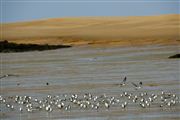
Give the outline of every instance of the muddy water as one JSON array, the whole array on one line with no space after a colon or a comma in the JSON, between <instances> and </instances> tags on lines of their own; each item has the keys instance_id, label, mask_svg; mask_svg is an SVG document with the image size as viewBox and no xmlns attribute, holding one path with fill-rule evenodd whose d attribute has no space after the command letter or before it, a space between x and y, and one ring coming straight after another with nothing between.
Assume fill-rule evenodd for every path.
<instances>
[{"instance_id":1,"label":"muddy water","mask_svg":"<svg viewBox=\"0 0 180 120\"><path fill-rule=\"evenodd\" d=\"M127 91L137 93L131 84L132 81L136 83L142 80L143 84L143 88L139 91L144 91L154 93L158 93L162 90L172 92L180 95L180 75L179 77L180 72L179 68L180 61L177 59L168 59L168 57L179 52L178 46L157 46L135 47L84 47L76 47L65 49L53 50L40 52L8 53L1 53L1 74L12 74L19 75L1 79L1 95L5 96L16 95L28 95L34 97L41 98L49 94L54 95L68 94L75 93L80 95L89 92L95 95L103 94L104 93L110 96L117 96L123 91ZM3 108L5 106L1 105L1 113L0 117L5 120L33 120L38 119L47 120L51 119L60 120L68 119L77 120L115 120L119 119L124 120L176 120L180 119L179 110L180 112L179 106L172 108L162 109L156 106L152 108L146 109L136 106L126 108L125 110L120 107L116 106L108 110L102 109L98 111L92 110L80 110L80 109L69 111L54 111L51 113L42 112L34 113L29 113L25 112L21 113L17 111L9 111ZM124 87L117 86L126 75L128 85ZM50 85L46 85L47 81Z\"/></svg>"}]
</instances>

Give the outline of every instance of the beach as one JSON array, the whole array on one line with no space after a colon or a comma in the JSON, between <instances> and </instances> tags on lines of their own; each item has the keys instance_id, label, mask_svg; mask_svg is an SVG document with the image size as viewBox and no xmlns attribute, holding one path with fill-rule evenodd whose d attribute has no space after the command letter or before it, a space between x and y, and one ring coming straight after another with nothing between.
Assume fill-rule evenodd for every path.
<instances>
[{"instance_id":1,"label":"beach","mask_svg":"<svg viewBox=\"0 0 180 120\"><path fill-rule=\"evenodd\" d=\"M6 96L25 95L40 99L49 95L59 95L68 94L66 95L76 94L81 95L86 93L90 93L93 95L100 95L105 94L117 98L125 91L129 93L137 94L141 92L146 92L149 94L155 93L156 94L161 94L161 91L170 92L179 96L179 59L169 59L168 56L178 52L179 46L175 45L164 46L156 45L157 46L133 47L92 47L82 46L56 50L15 53L1 53L3 74L13 74L19 76L13 76L1 79L1 95ZM1 103L1 116L4 120L11 119L15 120L24 119L32 120L33 119L41 120L50 119L64 119L81 120L90 119L105 120L112 119L110 120L124 119L128 120L132 119L160 120L174 120L179 119L179 102L175 106L168 108L169 107L160 108L159 105L154 105L149 108L144 108L133 104L124 109L117 105L113 106L108 109L102 108L97 111L92 109L81 109L77 107L72 108L70 111L60 110L55 110L52 112L41 111L33 113L28 113L25 109L22 113L18 111L18 106L14 112L4 108ZM138 83L139 81L143 81L143 88L139 90L135 90L130 82ZM123 87L117 85L127 76L127 85Z\"/></svg>"}]
</instances>

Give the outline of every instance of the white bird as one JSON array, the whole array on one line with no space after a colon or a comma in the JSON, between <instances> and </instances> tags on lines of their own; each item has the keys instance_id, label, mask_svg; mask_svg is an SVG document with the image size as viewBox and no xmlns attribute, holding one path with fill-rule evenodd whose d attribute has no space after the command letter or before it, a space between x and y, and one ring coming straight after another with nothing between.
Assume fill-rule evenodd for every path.
<instances>
[{"instance_id":1,"label":"white bird","mask_svg":"<svg viewBox=\"0 0 180 120\"><path fill-rule=\"evenodd\" d=\"M125 108L127 106L127 102L125 100L124 104L121 105L122 108Z\"/></svg>"},{"instance_id":2,"label":"white bird","mask_svg":"<svg viewBox=\"0 0 180 120\"><path fill-rule=\"evenodd\" d=\"M108 108L111 106L106 102L105 103L105 107Z\"/></svg>"},{"instance_id":3,"label":"white bird","mask_svg":"<svg viewBox=\"0 0 180 120\"><path fill-rule=\"evenodd\" d=\"M52 109L50 105L47 105L45 108L46 111L48 112L52 112L53 109Z\"/></svg>"},{"instance_id":4,"label":"white bird","mask_svg":"<svg viewBox=\"0 0 180 120\"><path fill-rule=\"evenodd\" d=\"M1 79L12 76L19 76L17 75L10 74L6 74L2 76L0 76L0 80Z\"/></svg>"},{"instance_id":5,"label":"white bird","mask_svg":"<svg viewBox=\"0 0 180 120\"><path fill-rule=\"evenodd\" d=\"M71 106L69 105L65 107L65 111L67 111L71 109Z\"/></svg>"},{"instance_id":6,"label":"white bird","mask_svg":"<svg viewBox=\"0 0 180 120\"><path fill-rule=\"evenodd\" d=\"M140 103L140 106L143 108L145 108L145 104L144 103Z\"/></svg>"},{"instance_id":7,"label":"white bird","mask_svg":"<svg viewBox=\"0 0 180 120\"><path fill-rule=\"evenodd\" d=\"M20 107L19 110L21 112L24 110Z\"/></svg>"}]
</instances>

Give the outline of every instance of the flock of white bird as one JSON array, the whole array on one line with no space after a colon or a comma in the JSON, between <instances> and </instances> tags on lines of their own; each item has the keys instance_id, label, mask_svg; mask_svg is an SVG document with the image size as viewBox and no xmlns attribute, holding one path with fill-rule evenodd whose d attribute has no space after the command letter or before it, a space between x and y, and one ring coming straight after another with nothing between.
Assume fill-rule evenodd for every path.
<instances>
[{"instance_id":1,"label":"flock of white bird","mask_svg":"<svg viewBox=\"0 0 180 120\"><path fill-rule=\"evenodd\" d=\"M89 93L81 94L72 94L52 95L48 95L45 97L41 98L37 98L29 96L24 95L24 96L17 95L13 96L8 96L4 95L4 96L1 95L0 97L1 111L5 110L13 111L17 110L20 112L28 112L32 113L33 112L42 111L51 112L55 110L66 111L72 111L77 109L80 110L95 110L97 111L107 109L105 110L109 110L114 107L120 107L121 109L125 109L130 106L135 106L143 108L150 108L154 106L164 108L171 108L175 106L178 106L180 102L179 97L175 94L170 92L166 92L162 91L158 93L146 92L138 91L142 86L142 82L139 82L139 84L132 83L132 84L135 88L135 92L124 91L118 95L114 96L104 94L98 95L93 94ZM127 78L125 77L123 81L119 84L122 87L126 85ZM4 76L0 78L1 79L7 77L8 77L8 75L4 75Z\"/></svg>"}]
</instances>

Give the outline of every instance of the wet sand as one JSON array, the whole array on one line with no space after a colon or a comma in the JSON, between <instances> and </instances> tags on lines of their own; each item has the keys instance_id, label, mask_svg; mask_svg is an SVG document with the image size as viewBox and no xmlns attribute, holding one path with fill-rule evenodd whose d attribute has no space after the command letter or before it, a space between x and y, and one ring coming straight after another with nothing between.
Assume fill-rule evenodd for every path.
<instances>
[{"instance_id":1,"label":"wet sand","mask_svg":"<svg viewBox=\"0 0 180 120\"><path fill-rule=\"evenodd\" d=\"M19 76L15 77L14 76L1 79L1 96L28 95L33 97L40 98L47 96L49 94L54 95L71 94L75 93L80 95L86 93L91 93L94 95L107 94L107 96L111 96L118 97L124 90L136 94L140 92L159 93L163 90L180 95L179 63L180 63L179 59L168 59L169 56L179 52L178 46L173 45L165 46L160 46L133 47L98 47L82 46L65 49L45 51L39 52L38 51L21 53L1 53L2 70L2 74L14 74ZM54 119L90 120L115 120L119 119L124 120L176 120L180 119L179 112L179 103L177 106L170 108L160 108L155 105L150 108L141 108L141 107L132 105L124 109L118 106L112 106L109 110L103 109L97 110L82 110L76 109L69 111L54 111L51 113L44 112L30 113L25 112L21 113L18 111L9 111L3 108L2 104L0 117L4 120L12 119L13 120L26 119L30 120L41 119L43 120ZM131 82L136 82L143 81L143 88L137 91L132 87ZM127 76L127 86L121 87L117 85ZM45 85L48 81L49 85Z\"/></svg>"}]
</instances>

